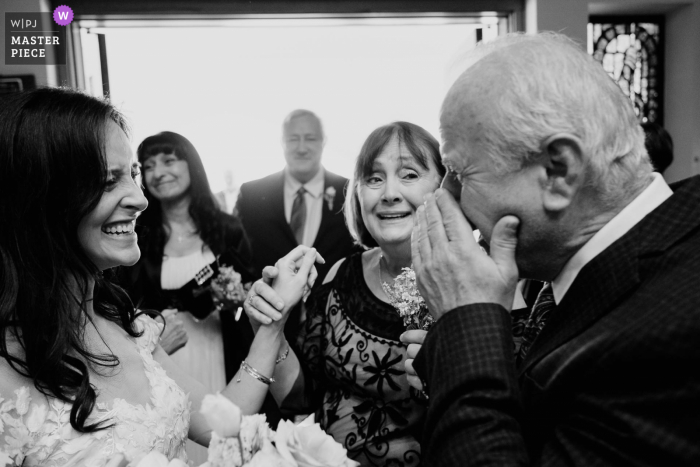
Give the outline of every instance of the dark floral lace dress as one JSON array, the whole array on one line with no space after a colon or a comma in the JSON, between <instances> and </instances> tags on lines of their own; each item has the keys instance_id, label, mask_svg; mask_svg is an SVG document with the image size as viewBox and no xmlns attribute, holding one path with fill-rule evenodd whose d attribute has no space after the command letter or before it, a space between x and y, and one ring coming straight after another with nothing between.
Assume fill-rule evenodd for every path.
<instances>
[{"instance_id":1,"label":"dark floral lace dress","mask_svg":"<svg viewBox=\"0 0 700 467\"><path fill-rule=\"evenodd\" d=\"M316 411L316 419L322 427L348 450L348 456L366 466L420 466L420 435L422 431L427 402L419 393L408 385L405 373L406 346L399 341L400 334L405 331L402 321L392 306L379 300L370 290L364 279L361 254L357 253L347 258L341 265L333 280L319 287L307 302L307 319L299 339L306 381L314 384L306 384L308 401Z\"/></svg>"}]
</instances>

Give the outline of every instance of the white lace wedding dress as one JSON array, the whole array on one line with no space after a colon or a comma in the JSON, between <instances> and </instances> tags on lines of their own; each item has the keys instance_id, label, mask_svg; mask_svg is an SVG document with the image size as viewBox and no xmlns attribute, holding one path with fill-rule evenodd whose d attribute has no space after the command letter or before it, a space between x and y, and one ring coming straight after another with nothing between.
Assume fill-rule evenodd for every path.
<instances>
[{"instance_id":1,"label":"white lace wedding dress","mask_svg":"<svg viewBox=\"0 0 700 467\"><path fill-rule=\"evenodd\" d=\"M98 402L88 421L92 423L108 419L112 427L93 433L79 433L72 428L69 421L71 404L55 399L43 399L38 403L32 401L29 387L23 387L10 394L0 394L0 466L10 465L62 467L73 466L102 467L114 454L123 453L131 461L137 461L152 450L159 451L170 459L178 458L186 461L185 445L187 438L190 420L190 404L187 396L151 356L157 344L161 326L148 317L142 316L136 319L136 328L144 331L142 336L134 340L144 364L145 373L149 381L152 401L146 405L132 405L121 399L114 399L111 407L106 403Z\"/></svg>"}]
</instances>

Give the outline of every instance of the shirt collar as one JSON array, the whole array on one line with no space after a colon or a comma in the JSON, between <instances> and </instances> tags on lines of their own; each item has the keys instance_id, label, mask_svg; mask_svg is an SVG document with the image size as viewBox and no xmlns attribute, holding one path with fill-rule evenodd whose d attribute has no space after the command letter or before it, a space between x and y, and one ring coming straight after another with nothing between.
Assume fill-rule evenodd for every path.
<instances>
[{"instance_id":1,"label":"shirt collar","mask_svg":"<svg viewBox=\"0 0 700 467\"><path fill-rule=\"evenodd\" d=\"M594 258L601 253L630 230L646 216L671 196L673 192L659 173L654 173L652 183L605 225L592 237L571 257L562 270L552 283L553 292L556 304L559 304L583 267Z\"/></svg>"},{"instance_id":2,"label":"shirt collar","mask_svg":"<svg viewBox=\"0 0 700 467\"><path fill-rule=\"evenodd\" d=\"M312 197L317 198L322 196L325 183L325 172L322 166L314 177L303 185L305 189ZM288 168L285 168L284 173L284 182L285 194L292 195L297 192L302 185L300 182L289 173Z\"/></svg>"}]
</instances>

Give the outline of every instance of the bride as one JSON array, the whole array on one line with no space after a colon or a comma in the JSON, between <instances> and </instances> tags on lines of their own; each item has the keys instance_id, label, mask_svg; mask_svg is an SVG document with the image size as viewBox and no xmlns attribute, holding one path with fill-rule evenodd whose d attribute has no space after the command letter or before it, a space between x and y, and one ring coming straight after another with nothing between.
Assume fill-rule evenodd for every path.
<instances>
[{"instance_id":1,"label":"bride","mask_svg":"<svg viewBox=\"0 0 700 467\"><path fill-rule=\"evenodd\" d=\"M210 442L210 431L198 410L206 390L175 366L157 342L163 327L148 316L136 314L127 294L104 278L112 267L135 264L140 254L133 228L137 216L148 206L138 182L139 171L133 157L122 116L108 103L74 91L59 89L41 89L5 97L0 107L0 341L0 465L103 466L120 453L134 463L154 449L171 458L186 460L185 441L188 437L204 446ZM247 413L256 413L264 400L278 356L282 354L283 328L273 325L261 327L237 376L222 392ZM314 280L316 252L300 246L282 267L294 283L284 300L298 300L299 284Z\"/></svg>"}]
</instances>

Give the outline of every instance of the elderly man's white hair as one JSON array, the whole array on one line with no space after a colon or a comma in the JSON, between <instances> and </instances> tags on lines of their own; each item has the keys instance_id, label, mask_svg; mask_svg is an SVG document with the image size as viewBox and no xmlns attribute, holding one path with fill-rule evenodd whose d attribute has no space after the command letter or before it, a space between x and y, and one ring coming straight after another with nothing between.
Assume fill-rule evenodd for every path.
<instances>
[{"instance_id":1,"label":"elderly man's white hair","mask_svg":"<svg viewBox=\"0 0 700 467\"><path fill-rule=\"evenodd\" d=\"M325 134L322 121L315 113L309 110L303 109L296 109L288 114L284 120L282 125L282 129L283 135L285 134L288 126L293 119L301 117L310 117L314 119L318 124L321 134L322 140L325 141Z\"/></svg>"},{"instance_id":2,"label":"elderly man's white hair","mask_svg":"<svg viewBox=\"0 0 700 467\"><path fill-rule=\"evenodd\" d=\"M501 171L516 170L530 162L545 149L542 145L549 137L561 133L573 135L581 141L583 154L589 169L589 185L599 196L599 201L607 205L615 205L631 193L635 193L647 184L652 170L644 144L644 135L631 102L597 62L568 37L554 33L542 33L535 35L511 34L477 47L468 59L472 63L457 80L448 93L442 107L442 129L458 139L468 119L477 119L481 124L475 140L479 151L491 156ZM478 100L494 110L477 116L473 103Z\"/></svg>"}]
</instances>

